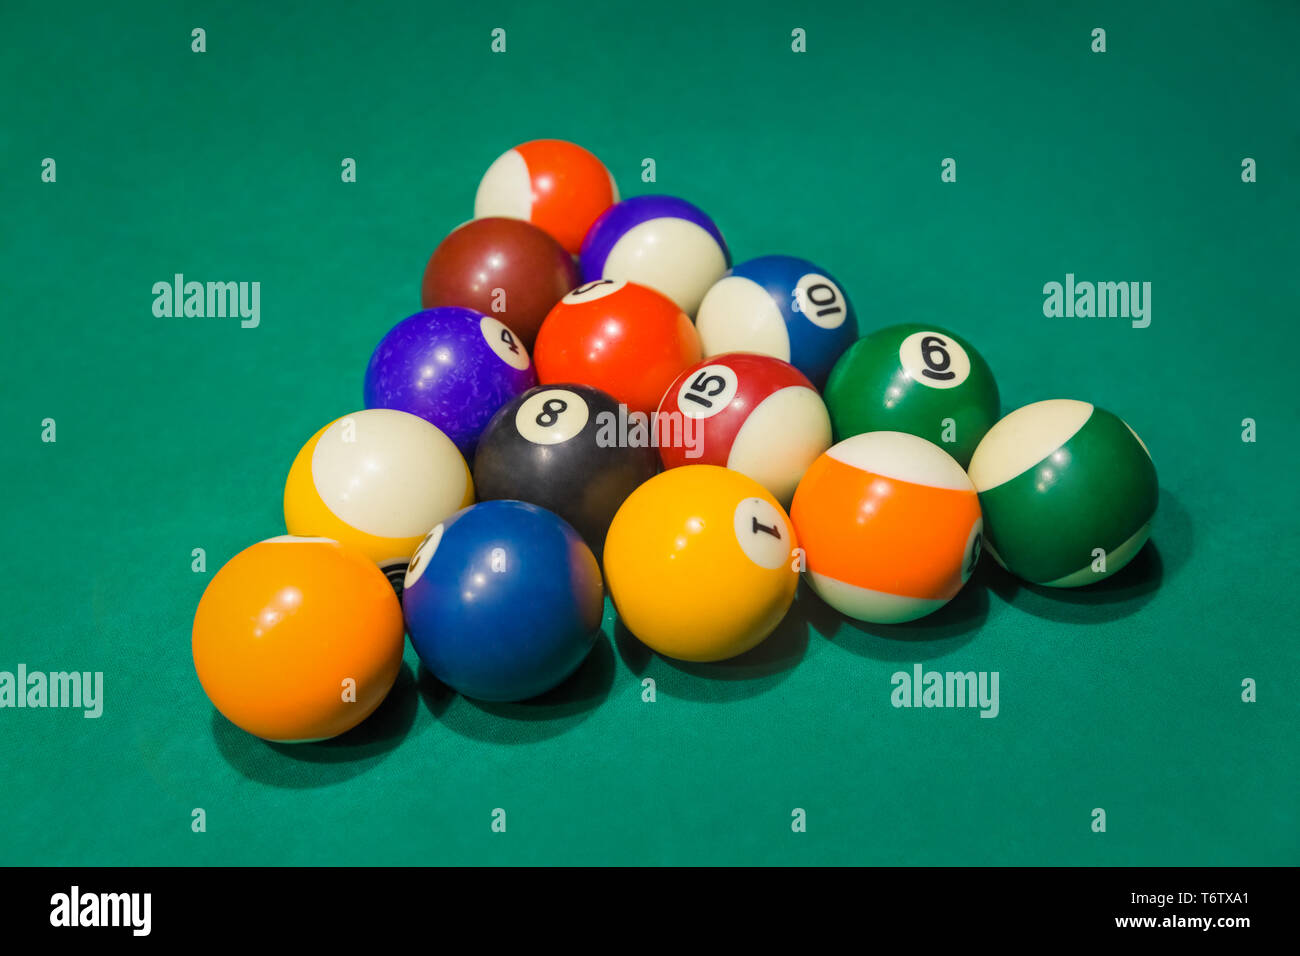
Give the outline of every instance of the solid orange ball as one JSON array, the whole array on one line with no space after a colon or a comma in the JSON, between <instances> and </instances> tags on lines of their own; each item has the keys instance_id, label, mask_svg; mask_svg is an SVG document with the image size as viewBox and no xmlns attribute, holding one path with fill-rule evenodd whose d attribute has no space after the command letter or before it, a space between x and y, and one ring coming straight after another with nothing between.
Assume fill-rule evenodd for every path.
<instances>
[{"instance_id":1,"label":"solid orange ball","mask_svg":"<svg viewBox=\"0 0 1300 956\"><path fill-rule=\"evenodd\" d=\"M194 620L192 646L195 669L205 692L223 716L249 733L276 742L309 742L334 737L358 725L379 706L395 682L403 654L404 628L400 605L386 577L367 557L328 539L285 536L257 543L236 555L216 573L202 596Z\"/></svg>"},{"instance_id":2,"label":"solid orange ball","mask_svg":"<svg viewBox=\"0 0 1300 956\"><path fill-rule=\"evenodd\" d=\"M626 281L598 280L580 285L557 303L544 321L536 339L533 357L541 384L578 383L601 389L634 412L654 413L666 389L678 375L703 357L699 337L691 320L672 300L646 287Z\"/></svg>"}]
</instances>

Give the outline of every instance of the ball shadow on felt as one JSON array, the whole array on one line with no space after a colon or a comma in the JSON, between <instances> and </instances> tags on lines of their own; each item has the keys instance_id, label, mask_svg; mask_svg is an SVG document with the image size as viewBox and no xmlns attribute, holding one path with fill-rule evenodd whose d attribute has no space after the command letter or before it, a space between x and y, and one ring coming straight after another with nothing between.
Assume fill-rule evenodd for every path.
<instances>
[{"instance_id":1,"label":"ball shadow on felt","mask_svg":"<svg viewBox=\"0 0 1300 956\"><path fill-rule=\"evenodd\" d=\"M783 681L804 656L808 645L808 628L806 620L792 609L772 633L761 643L749 651L729 660L708 663L680 661L658 654L643 644L618 620L615 630L615 639L621 658L639 678L651 677L655 680L657 690L672 697L703 702L723 702L758 696Z\"/></svg>"},{"instance_id":2,"label":"ball shadow on felt","mask_svg":"<svg viewBox=\"0 0 1300 956\"><path fill-rule=\"evenodd\" d=\"M1194 534L1191 517L1176 496L1162 488L1149 540L1125 567L1095 584L1077 588L1051 588L1024 582L991 561L990 587L1004 601L1034 616L1062 623L1102 623L1121 619L1137 612L1153 598L1166 578L1179 573L1192 553Z\"/></svg>"},{"instance_id":3,"label":"ball shadow on felt","mask_svg":"<svg viewBox=\"0 0 1300 956\"><path fill-rule=\"evenodd\" d=\"M407 737L414 723L418 708L416 682L407 663L402 663L393 687L378 708L358 726L335 738L313 743L290 744L265 741L238 728L213 709L212 732L219 751L228 764L247 778L277 787L303 789L326 786L357 776L378 764Z\"/></svg>"},{"instance_id":4,"label":"ball shadow on felt","mask_svg":"<svg viewBox=\"0 0 1300 956\"><path fill-rule=\"evenodd\" d=\"M842 614L820 599L806 582L802 582L796 605L807 617L812 628L830 641L857 655L875 660L916 662L940 657L962 647L976 637L988 617L989 599L985 580L991 560L981 560L971 578L951 601L931 614L911 622L896 624L880 624L854 620Z\"/></svg>"},{"instance_id":5,"label":"ball shadow on felt","mask_svg":"<svg viewBox=\"0 0 1300 956\"><path fill-rule=\"evenodd\" d=\"M574 673L558 686L534 698L517 702L494 702L472 699L459 694L442 682L424 666L420 665L418 680L419 694L440 725L469 738L494 743L526 743L539 741L564 733L584 721L610 694L616 669L615 657L608 638L602 630L598 635L592 650Z\"/></svg>"}]
</instances>

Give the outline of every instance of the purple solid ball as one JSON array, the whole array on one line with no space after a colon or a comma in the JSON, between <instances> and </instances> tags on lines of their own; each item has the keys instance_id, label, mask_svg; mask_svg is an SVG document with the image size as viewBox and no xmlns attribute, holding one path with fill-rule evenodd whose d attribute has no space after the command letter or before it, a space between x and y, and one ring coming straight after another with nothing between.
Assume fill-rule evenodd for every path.
<instances>
[{"instance_id":1,"label":"purple solid ball","mask_svg":"<svg viewBox=\"0 0 1300 956\"><path fill-rule=\"evenodd\" d=\"M499 407L538 383L534 367L524 346L500 321L468 308L441 307L418 312L396 324L381 340L370 358L364 381L364 407L397 409L419 416L441 429L455 444L468 461L472 458L479 436Z\"/></svg>"}]
</instances>

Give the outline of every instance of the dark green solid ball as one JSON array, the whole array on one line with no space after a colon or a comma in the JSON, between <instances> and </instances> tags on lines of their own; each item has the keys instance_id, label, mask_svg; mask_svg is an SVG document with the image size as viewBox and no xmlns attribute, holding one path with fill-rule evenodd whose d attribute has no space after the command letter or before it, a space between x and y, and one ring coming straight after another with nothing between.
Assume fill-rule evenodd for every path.
<instances>
[{"instance_id":1,"label":"dark green solid ball","mask_svg":"<svg viewBox=\"0 0 1300 956\"><path fill-rule=\"evenodd\" d=\"M981 439L1000 417L1000 396L991 370L982 356L965 339L938 327L916 324L901 324L881 329L861 338L841 356L828 379L824 394L837 442L864 432L895 431L917 435L945 449L965 468Z\"/></svg>"}]
</instances>

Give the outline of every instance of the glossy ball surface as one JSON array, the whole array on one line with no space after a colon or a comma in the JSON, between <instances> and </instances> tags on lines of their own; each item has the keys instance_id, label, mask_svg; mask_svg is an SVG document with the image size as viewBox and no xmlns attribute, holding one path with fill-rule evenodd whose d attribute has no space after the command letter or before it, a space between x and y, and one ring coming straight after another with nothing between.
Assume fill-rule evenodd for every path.
<instances>
[{"instance_id":1,"label":"glossy ball surface","mask_svg":"<svg viewBox=\"0 0 1300 956\"><path fill-rule=\"evenodd\" d=\"M629 198L610 207L597 219L583 241L580 258L584 281L607 279L631 281L653 289L673 300L683 311L693 316L708 289L724 275L730 264L730 252L717 226L702 210L686 201L672 196L651 195Z\"/></svg>"},{"instance_id":2,"label":"glossy ball surface","mask_svg":"<svg viewBox=\"0 0 1300 956\"><path fill-rule=\"evenodd\" d=\"M855 312L841 285L826 271L808 260L786 256L765 256L740 263L708 290L695 318L706 356L749 350L772 356L791 363L821 389L838 357L857 339L858 327Z\"/></svg>"},{"instance_id":3,"label":"glossy ball surface","mask_svg":"<svg viewBox=\"0 0 1300 956\"><path fill-rule=\"evenodd\" d=\"M504 217L528 221L551 235L571 254L578 254L584 237L597 217L619 199L617 187L611 174L601 161L586 149L567 141L544 139L520 144L498 157L486 171L477 189L474 211L475 218Z\"/></svg>"},{"instance_id":4,"label":"glossy ball surface","mask_svg":"<svg viewBox=\"0 0 1300 956\"><path fill-rule=\"evenodd\" d=\"M288 536L261 542L238 553L217 572L203 593L193 623L192 648L195 670L206 694L224 717L247 732L275 742L305 742L335 737L360 723L379 706L395 682L403 653L404 631L399 603L383 574L367 558L333 541ZM355 700L346 700L347 681L355 682Z\"/></svg>"},{"instance_id":5,"label":"glossy ball surface","mask_svg":"<svg viewBox=\"0 0 1300 956\"><path fill-rule=\"evenodd\" d=\"M991 370L982 356L964 339L945 330L926 325L901 324L875 331L853 343L837 362L825 386L825 397L837 440L872 431L902 431L942 446L965 468L978 444L1000 415L1000 396Z\"/></svg>"},{"instance_id":6,"label":"glossy ball surface","mask_svg":"<svg viewBox=\"0 0 1300 956\"><path fill-rule=\"evenodd\" d=\"M293 461L284 488L284 518L290 535L329 537L372 560L399 585L409 559L429 527L473 501L474 491L468 466L456 447L437 427L409 413L388 409L370 409L342 417L321 428L306 442Z\"/></svg>"},{"instance_id":7,"label":"glossy ball surface","mask_svg":"<svg viewBox=\"0 0 1300 956\"><path fill-rule=\"evenodd\" d=\"M466 308L443 307L418 312L394 326L378 344L370 359L364 378L365 407L398 409L419 416L442 430L467 459L472 457L479 435L494 413L509 400L538 383L527 349L513 332L497 319Z\"/></svg>"},{"instance_id":8,"label":"glossy ball surface","mask_svg":"<svg viewBox=\"0 0 1300 956\"><path fill-rule=\"evenodd\" d=\"M666 469L701 463L728 467L759 481L782 505L788 505L800 479L814 460L831 446L831 422L824 403L809 380L793 366L773 357L751 353L730 353L703 360L681 374L667 389L659 407L660 455Z\"/></svg>"},{"instance_id":9,"label":"glossy ball surface","mask_svg":"<svg viewBox=\"0 0 1300 956\"><path fill-rule=\"evenodd\" d=\"M1127 565L1147 541L1159 494L1155 468L1147 447L1127 423L1109 411L1075 400L1048 400L1024 406L997 422L977 447L968 469L984 509L988 551L1007 569L1028 582L1054 587L1077 587L1103 580Z\"/></svg>"},{"instance_id":10,"label":"glossy ball surface","mask_svg":"<svg viewBox=\"0 0 1300 956\"><path fill-rule=\"evenodd\" d=\"M538 375L542 384L570 382L589 385L605 392L634 410L648 415L656 409L665 390L680 373L702 358L698 335L688 316L662 294L630 282L602 280L584 284L564 297L550 312L538 335L535 351Z\"/></svg>"},{"instance_id":11,"label":"glossy ball surface","mask_svg":"<svg viewBox=\"0 0 1300 956\"><path fill-rule=\"evenodd\" d=\"M532 348L539 326L551 308L580 282L578 269L569 253L547 233L523 220L496 217L472 220L454 230L439 245L428 261L422 281L422 305L425 309L446 306L466 307L501 320L528 349Z\"/></svg>"},{"instance_id":12,"label":"glossy ball surface","mask_svg":"<svg viewBox=\"0 0 1300 956\"><path fill-rule=\"evenodd\" d=\"M806 556L808 582L822 599L849 618L878 623L898 623L913 620L939 609L956 595L973 571L981 551L982 516L974 487L960 465L941 448L913 435L896 432L874 432L852 437L834 446L811 466L797 489L790 514Z\"/></svg>"},{"instance_id":13,"label":"glossy ball surface","mask_svg":"<svg viewBox=\"0 0 1300 956\"><path fill-rule=\"evenodd\" d=\"M530 502L553 512L572 525L599 558L609 525L624 499L658 471L657 453L649 444L631 445L618 441L619 404L610 395L582 384L537 386L501 408L483 433L476 454L473 473L479 499L512 499Z\"/></svg>"},{"instance_id":14,"label":"glossy ball surface","mask_svg":"<svg viewBox=\"0 0 1300 956\"><path fill-rule=\"evenodd\" d=\"M577 669L594 645L603 613L603 588L598 562L573 529L557 516L533 505L515 501L488 501L466 508L432 529L415 553L406 577L403 607L412 643L422 662L439 680L467 696L491 701L514 701L536 696L559 684Z\"/></svg>"},{"instance_id":15,"label":"glossy ball surface","mask_svg":"<svg viewBox=\"0 0 1300 956\"><path fill-rule=\"evenodd\" d=\"M692 465L665 471L636 489L619 510L607 536L604 559L608 586L620 618L631 633L656 652L681 660L706 662L727 659L749 651L772 633L792 605L798 579L792 552L797 545L789 518L776 500L757 482L736 472L712 465Z\"/></svg>"}]
</instances>

